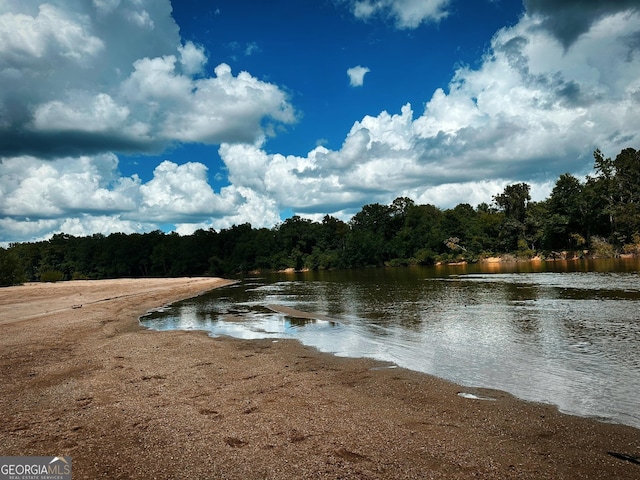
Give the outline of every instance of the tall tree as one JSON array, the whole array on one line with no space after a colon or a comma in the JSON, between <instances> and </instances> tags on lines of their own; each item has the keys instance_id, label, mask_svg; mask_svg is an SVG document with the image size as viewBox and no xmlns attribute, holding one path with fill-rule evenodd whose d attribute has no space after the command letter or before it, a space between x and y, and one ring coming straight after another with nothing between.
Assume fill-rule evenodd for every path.
<instances>
[{"instance_id":1,"label":"tall tree","mask_svg":"<svg viewBox=\"0 0 640 480\"><path fill-rule=\"evenodd\" d=\"M625 242L630 241L633 235L640 233L640 151L637 151L632 148L628 148L623 150L618 154L613 162L615 170L615 179L614 183L615 199L613 207L613 211L615 219L615 229L619 242Z\"/></svg>"},{"instance_id":2,"label":"tall tree","mask_svg":"<svg viewBox=\"0 0 640 480\"><path fill-rule=\"evenodd\" d=\"M441 226L444 215L442 211L433 205L428 204L424 205L414 205L407 209L404 224L397 236L397 246L396 248L400 258L413 258L419 263L433 263L437 254L443 251L443 246L442 241L444 237Z\"/></svg>"},{"instance_id":3,"label":"tall tree","mask_svg":"<svg viewBox=\"0 0 640 480\"><path fill-rule=\"evenodd\" d=\"M493 197L494 202L504 213L504 217L501 228L500 235L503 248L508 251L512 251L517 249L521 241L526 242L525 236L527 207L530 197L530 186L525 183L516 183L518 184L507 185L502 193Z\"/></svg>"},{"instance_id":4,"label":"tall tree","mask_svg":"<svg viewBox=\"0 0 640 480\"><path fill-rule=\"evenodd\" d=\"M585 199L589 213L589 222L590 232L607 237L615 243L622 243L630 239L634 233L640 233L640 153L630 147L621 151L614 160L607 158L598 149L594 153L594 168L597 174L593 177L589 176L585 187Z\"/></svg>"},{"instance_id":5,"label":"tall tree","mask_svg":"<svg viewBox=\"0 0 640 480\"><path fill-rule=\"evenodd\" d=\"M499 194L493 197L494 202L504 211L506 217L517 221L523 224L526 218L526 209L528 201L530 201L530 186L525 183L518 183L506 186L502 194Z\"/></svg>"},{"instance_id":6,"label":"tall tree","mask_svg":"<svg viewBox=\"0 0 640 480\"><path fill-rule=\"evenodd\" d=\"M545 244L551 249L577 248L577 238L587 238L586 217L586 207L582 184L576 177L566 172L560 176L555 185L547 202L547 218L545 224Z\"/></svg>"},{"instance_id":7,"label":"tall tree","mask_svg":"<svg viewBox=\"0 0 640 480\"><path fill-rule=\"evenodd\" d=\"M605 158L601 151L598 149L594 151L594 169L596 173L595 177L588 176L584 192L588 210L590 211L590 218L588 224L588 238L592 233L609 237L614 230L615 190L615 170L613 162L610 158Z\"/></svg>"},{"instance_id":8,"label":"tall tree","mask_svg":"<svg viewBox=\"0 0 640 480\"><path fill-rule=\"evenodd\" d=\"M14 251L5 249L0 246L0 287L15 285L24 282L25 278L24 272L23 272L18 258Z\"/></svg>"},{"instance_id":9,"label":"tall tree","mask_svg":"<svg viewBox=\"0 0 640 480\"><path fill-rule=\"evenodd\" d=\"M284 257L289 258L287 266L299 269L303 268L306 259L312 252L317 240L317 224L308 219L304 219L296 215L284 221L277 229L277 236L279 244Z\"/></svg>"}]
</instances>

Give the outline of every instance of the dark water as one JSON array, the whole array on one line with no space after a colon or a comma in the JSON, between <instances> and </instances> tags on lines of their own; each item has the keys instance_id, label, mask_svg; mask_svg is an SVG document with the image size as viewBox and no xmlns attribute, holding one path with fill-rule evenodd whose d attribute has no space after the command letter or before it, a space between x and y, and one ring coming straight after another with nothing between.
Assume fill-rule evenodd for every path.
<instances>
[{"instance_id":1,"label":"dark water","mask_svg":"<svg viewBox=\"0 0 640 480\"><path fill-rule=\"evenodd\" d=\"M364 356L385 360L407 368L443 377L463 385L501 389L524 399L557 405L564 412L640 427L640 259L501 265L483 265L317 272L247 278L243 282L176 305L142 318L142 324L152 329L204 329L214 336L227 335L243 338L295 338L308 345L343 356ZM287 315L268 309L269 304L315 314L316 319L294 312Z\"/></svg>"}]
</instances>

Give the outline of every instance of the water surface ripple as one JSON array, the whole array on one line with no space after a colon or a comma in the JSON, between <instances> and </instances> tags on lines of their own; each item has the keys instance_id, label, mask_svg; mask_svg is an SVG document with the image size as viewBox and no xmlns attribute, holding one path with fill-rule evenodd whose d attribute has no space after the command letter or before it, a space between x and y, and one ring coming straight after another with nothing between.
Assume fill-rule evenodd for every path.
<instances>
[{"instance_id":1,"label":"water surface ripple","mask_svg":"<svg viewBox=\"0 0 640 480\"><path fill-rule=\"evenodd\" d=\"M524 399L557 405L564 412L640 427L640 284L638 259L599 269L579 263L532 266L525 272L522 267L491 267L494 272L482 271L484 267L411 268L309 273L252 278L150 314L141 319L142 325L159 330L182 329L208 330L212 336L227 335L246 339L265 338L295 338L307 345L342 356L364 356L392 362L403 367L435 375L463 385L493 388L506 391ZM295 310L308 313L296 315Z\"/></svg>"}]
</instances>

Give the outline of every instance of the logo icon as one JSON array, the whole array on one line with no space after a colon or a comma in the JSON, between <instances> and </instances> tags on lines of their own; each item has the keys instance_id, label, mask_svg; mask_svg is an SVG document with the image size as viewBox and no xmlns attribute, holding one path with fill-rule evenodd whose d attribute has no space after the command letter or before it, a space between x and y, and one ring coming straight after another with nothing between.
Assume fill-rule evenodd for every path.
<instances>
[{"instance_id":1,"label":"logo icon","mask_svg":"<svg viewBox=\"0 0 640 480\"><path fill-rule=\"evenodd\" d=\"M0 480L72 480L72 461L71 457L57 456L53 457L17 456L15 457L0 457Z\"/></svg>"}]
</instances>

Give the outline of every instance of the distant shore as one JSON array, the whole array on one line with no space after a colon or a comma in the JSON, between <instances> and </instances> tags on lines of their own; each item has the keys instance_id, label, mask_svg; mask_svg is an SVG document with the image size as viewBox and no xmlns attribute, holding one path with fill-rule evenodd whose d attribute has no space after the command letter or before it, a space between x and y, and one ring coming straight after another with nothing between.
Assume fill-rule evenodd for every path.
<instances>
[{"instance_id":1,"label":"distant shore","mask_svg":"<svg viewBox=\"0 0 640 480\"><path fill-rule=\"evenodd\" d=\"M622 253L611 256L600 256L589 253L589 251L562 251L558 252L552 252L545 256L537 255L526 257L519 257L512 254L508 254L492 257L483 257L478 260L479 263L495 263L518 262L558 261L567 261L587 259L620 258L637 258L640 256L635 253Z\"/></svg>"},{"instance_id":2,"label":"distant shore","mask_svg":"<svg viewBox=\"0 0 640 480\"><path fill-rule=\"evenodd\" d=\"M436 378L367 359L346 359L318 352L295 341L214 339L201 332L151 332L140 327L138 319L145 311L234 282L216 278L184 278L180 279L134 279L28 284L0 289L0 406L5 420L0 423L0 452L4 455L63 455L72 457L74 479L175 478L278 479L355 478L365 479L441 478L530 479L607 478L639 478L640 430L561 414L554 407L521 401L503 392L463 387Z\"/></svg>"},{"instance_id":3,"label":"distant shore","mask_svg":"<svg viewBox=\"0 0 640 480\"><path fill-rule=\"evenodd\" d=\"M622 253L611 256L599 256L591 254L587 251L562 251L560 252L553 252L546 256L537 255L531 256L519 256L512 254L505 254L480 258L474 261L463 260L461 261L439 261L432 265L437 266L441 266L446 265L451 266L475 264L497 264L520 263L536 263L541 262L591 260L613 258L621 258L625 259L640 258L640 255L633 253ZM291 267L279 270L275 273L287 273L287 274L312 271L307 268L297 269ZM404 265L397 267L385 264L385 268L402 268L409 265ZM256 270L249 273L259 274L263 272Z\"/></svg>"}]
</instances>

